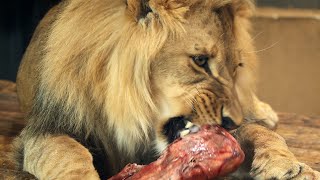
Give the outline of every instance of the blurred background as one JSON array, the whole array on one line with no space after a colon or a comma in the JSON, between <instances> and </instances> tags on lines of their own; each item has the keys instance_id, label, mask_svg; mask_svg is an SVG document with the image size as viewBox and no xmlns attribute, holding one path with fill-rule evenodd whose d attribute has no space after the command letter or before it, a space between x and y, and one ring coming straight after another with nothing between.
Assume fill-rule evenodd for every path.
<instances>
[{"instance_id":1,"label":"blurred background","mask_svg":"<svg viewBox=\"0 0 320 180\"><path fill-rule=\"evenodd\" d=\"M255 40L256 48L259 57L260 65L258 89L258 93L261 99L271 104L276 111L287 112L291 112L308 115L320 115L320 18L320 0L256 0L258 7L256 14L252 19L253 23L253 30L252 34ZM15 81L17 70L22 56L29 42L33 32L36 26L47 10L58 2L58 0L10 0L10 1L0 1L0 79L4 79Z\"/></svg>"}]
</instances>

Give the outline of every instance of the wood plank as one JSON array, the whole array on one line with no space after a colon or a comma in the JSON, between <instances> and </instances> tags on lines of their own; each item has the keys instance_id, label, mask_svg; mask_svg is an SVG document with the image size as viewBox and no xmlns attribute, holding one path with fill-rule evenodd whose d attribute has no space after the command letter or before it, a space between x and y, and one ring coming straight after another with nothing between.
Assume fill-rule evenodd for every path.
<instances>
[{"instance_id":1,"label":"wood plank","mask_svg":"<svg viewBox=\"0 0 320 180\"><path fill-rule=\"evenodd\" d=\"M314 169L318 171L320 171L320 163L319 150L308 149L302 148L296 148L291 146L289 148L295 155L297 159L301 162L303 162L307 164Z\"/></svg>"},{"instance_id":2,"label":"wood plank","mask_svg":"<svg viewBox=\"0 0 320 180\"><path fill-rule=\"evenodd\" d=\"M309 127L320 128L320 116L308 116L300 115L292 113L278 113L279 119L281 120L279 125L292 125L296 126Z\"/></svg>"},{"instance_id":3,"label":"wood plank","mask_svg":"<svg viewBox=\"0 0 320 180\"><path fill-rule=\"evenodd\" d=\"M0 80L0 93L9 94L15 94L16 92L16 84L13 82L5 80Z\"/></svg>"},{"instance_id":4,"label":"wood plank","mask_svg":"<svg viewBox=\"0 0 320 180\"><path fill-rule=\"evenodd\" d=\"M300 18L307 19L319 19L320 15L320 10L316 9L289 9L271 8L266 7L262 8L258 8L257 12L256 10L255 13L255 18L263 18L282 19L289 19L287 18L294 19L302 19ZM277 0L276 0L278 2L282 2Z\"/></svg>"},{"instance_id":5,"label":"wood plank","mask_svg":"<svg viewBox=\"0 0 320 180\"><path fill-rule=\"evenodd\" d=\"M285 113L280 113L278 114L280 121L276 130L277 133L284 137L288 145L290 150L294 153L298 160L307 164L314 169L320 171L320 117L314 116L315 117L310 117L302 115L293 114Z\"/></svg>"},{"instance_id":6,"label":"wood plank","mask_svg":"<svg viewBox=\"0 0 320 180\"><path fill-rule=\"evenodd\" d=\"M312 149L317 150L320 152L320 132L319 128L315 128L303 126L297 126L293 125L283 124L280 123L276 132L286 139L288 145L292 147L308 149Z\"/></svg>"},{"instance_id":7,"label":"wood plank","mask_svg":"<svg viewBox=\"0 0 320 180\"><path fill-rule=\"evenodd\" d=\"M16 136L16 135L20 133L20 132L24 127L26 123L24 118L24 114L19 112L12 112L0 111L0 135L4 135L10 137Z\"/></svg>"},{"instance_id":8,"label":"wood plank","mask_svg":"<svg viewBox=\"0 0 320 180\"><path fill-rule=\"evenodd\" d=\"M20 112L20 110L17 96L16 94L0 93L0 107L1 111L19 112Z\"/></svg>"}]
</instances>

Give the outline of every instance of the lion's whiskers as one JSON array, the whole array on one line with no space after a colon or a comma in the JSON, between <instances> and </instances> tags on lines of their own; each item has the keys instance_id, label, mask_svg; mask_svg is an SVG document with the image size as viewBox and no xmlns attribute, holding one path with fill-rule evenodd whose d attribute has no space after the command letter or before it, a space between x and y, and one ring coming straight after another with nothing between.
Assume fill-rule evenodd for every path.
<instances>
[{"instance_id":1,"label":"lion's whiskers","mask_svg":"<svg viewBox=\"0 0 320 180\"><path fill-rule=\"evenodd\" d=\"M264 31L260 31L260 32L255 35L255 36L250 39L253 41L257 39L255 38L258 38L262 33L263 35ZM248 42L245 43L250 44Z\"/></svg>"},{"instance_id":2,"label":"lion's whiskers","mask_svg":"<svg viewBox=\"0 0 320 180\"><path fill-rule=\"evenodd\" d=\"M274 43L269 46L259 50L251 51L244 51L244 49L235 49L239 51L241 52L239 53L243 52L248 54L257 53L258 53L269 50L270 49L277 45L280 41L278 41Z\"/></svg>"},{"instance_id":3,"label":"lion's whiskers","mask_svg":"<svg viewBox=\"0 0 320 180\"><path fill-rule=\"evenodd\" d=\"M197 101L193 95L194 94L192 94L188 91L184 91L184 92L186 95L184 99L184 100L190 107L193 111L195 111L194 104L195 103L197 103Z\"/></svg>"}]
</instances>

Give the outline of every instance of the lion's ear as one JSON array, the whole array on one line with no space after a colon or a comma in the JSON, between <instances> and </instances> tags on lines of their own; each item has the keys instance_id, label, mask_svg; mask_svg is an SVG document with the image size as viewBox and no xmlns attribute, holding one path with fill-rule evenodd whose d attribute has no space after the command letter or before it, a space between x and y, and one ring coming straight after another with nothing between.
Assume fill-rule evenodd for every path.
<instances>
[{"instance_id":1,"label":"lion's ear","mask_svg":"<svg viewBox=\"0 0 320 180\"><path fill-rule=\"evenodd\" d=\"M152 11L149 5L149 0L126 0L126 2L128 10L132 16L138 20L147 16L148 13L152 12Z\"/></svg>"},{"instance_id":2,"label":"lion's ear","mask_svg":"<svg viewBox=\"0 0 320 180\"><path fill-rule=\"evenodd\" d=\"M223 12L226 14L223 16L229 16L230 14L233 20L235 17L246 18L252 16L255 8L254 0L222 0L220 1L216 1L218 2L214 9L216 9L217 12ZM221 6L218 6L219 5Z\"/></svg>"},{"instance_id":3,"label":"lion's ear","mask_svg":"<svg viewBox=\"0 0 320 180\"><path fill-rule=\"evenodd\" d=\"M236 16L245 17L249 17L253 14L255 5L253 0L233 0L231 5L232 7L233 14Z\"/></svg>"}]
</instances>

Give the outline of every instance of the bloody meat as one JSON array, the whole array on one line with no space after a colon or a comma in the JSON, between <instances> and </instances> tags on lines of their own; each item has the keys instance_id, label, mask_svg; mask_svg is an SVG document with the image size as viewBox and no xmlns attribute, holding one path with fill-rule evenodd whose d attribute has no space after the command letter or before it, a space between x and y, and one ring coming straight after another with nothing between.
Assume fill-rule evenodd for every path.
<instances>
[{"instance_id":1,"label":"bloody meat","mask_svg":"<svg viewBox=\"0 0 320 180\"><path fill-rule=\"evenodd\" d=\"M244 154L236 140L227 131L220 127L216 126L205 125L201 127L200 131L196 133L190 134L176 140L168 146L168 147L157 160L146 166L134 164L129 164L118 174L110 178L109 180L153 180L166 179L177 180L198 179L196 180L205 179L214 179L214 178L226 175L236 170L244 160Z\"/></svg>"}]
</instances>

